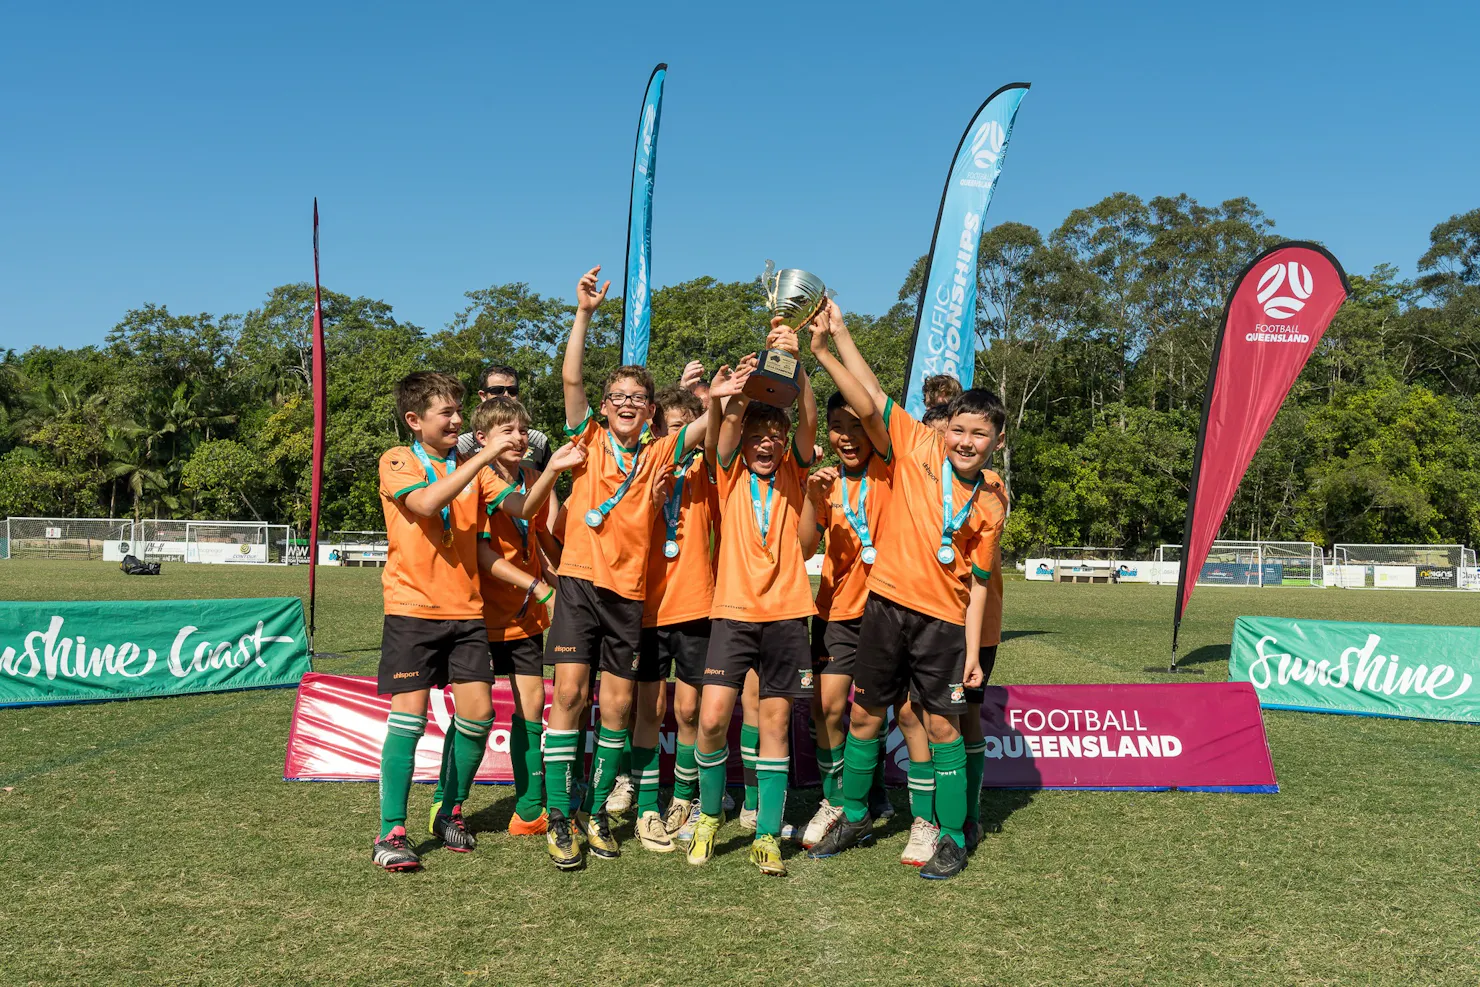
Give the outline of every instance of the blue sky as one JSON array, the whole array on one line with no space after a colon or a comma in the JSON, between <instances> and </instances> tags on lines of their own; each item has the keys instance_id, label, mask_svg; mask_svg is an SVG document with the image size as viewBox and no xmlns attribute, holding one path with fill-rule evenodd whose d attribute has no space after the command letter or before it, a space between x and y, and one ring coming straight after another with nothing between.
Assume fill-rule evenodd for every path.
<instances>
[{"instance_id":1,"label":"blue sky","mask_svg":"<svg viewBox=\"0 0 1480 987\"><path fill-rule=\"evenodd\" d=\"M1276 220L1279 234L1323 240L1354 274L1391 261L1411 276L1434 223L1480 205L1473 51L1480 15L1475 4L938 4L904 4L234 4L9 5L0 29L0 347L98 344L127 309L154 301L181 312L245 312L277 284L311 278L310 202L321 198L325 286L388 300L399 318L437 330L464 304L463 292L513 280L565 298L590 264L621 280L634 130L644 83L656 61L670 62L659 149L654 227L654 280L662 286L707 274L729 281L758 275L766 258L818 272L849 309L879 313L891 303L911 261L926 251L950 154L978 102L1005 81L1030 81L988 223L1017 219L1050 231L1071 210L1123 189L1146 197L1184 192L1208 204L1247 194Z\"/></svg>"}]
</instances>

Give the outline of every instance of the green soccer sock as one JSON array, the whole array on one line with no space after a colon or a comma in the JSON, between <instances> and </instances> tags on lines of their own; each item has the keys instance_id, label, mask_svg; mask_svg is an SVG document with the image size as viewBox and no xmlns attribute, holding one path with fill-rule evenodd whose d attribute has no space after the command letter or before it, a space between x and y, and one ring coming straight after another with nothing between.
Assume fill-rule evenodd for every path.
<instances>
[{"instance_id":1,"label":"green soccer sock","mask_svg":"<svg viewBox=\"0 0 1480 987\"><path fill-rule=\"evenodd\" d=\"M980 814L980 795L984 773L986 744L985 740L965 745L966 819L972 822L979 822Z\"/></svg>"},{"instance_id":2,"label":"green soccer sock","mask_svg":"<svg viewBox=\"0 0 1480 987\"><path fill-rule=\"evenodd\" d=\"M616 772L618 776L626 775L631 777L633 771L634 749L631 737L631 731L629 730L621 753L619 757Z\"/></svg>"},{"instance_id":3,"label":"green soccer sock","mask_svg":"<svg viewBox=\"0 0 1480 987\"><path fill-rule=\"evenodd\" d=\"M935 772L934 761L917 761L910 760L908 771L908 786L911 812L913 817L922 819L933 823L935 818Z\"/></svg>"},{"instance_id":4,"label":"green soccer sock","mask_svg":"<svg viewBox=\"0 0 1480 987\"><path fill-rule=\"evenodd\" d=\"M744 800L743 807L747 810L757 810L758 794L758 782L756 768L758 737L758 727L747 724L742 724L740 735L741 751L744 780Z\"/></svg>"},{"instance_id":5,"label":"green soccer sock","mask_svg":"<svg viewBox=\"0 0 1480 987\"><path fill-rule=\"evenodd\" d=\"M674 772L673 800L690 801L697 795L698 781L698 770L695 759L695 745L689 744L677 743Z\"/></svg>"},{"instance_id":6,"label":"green soccer sock","mask_svg":"<svg viewBox=\"0 0 1480 987\"><path fill-rule=\"evenodd\" d=\"M544 792L543 758L540 741L543 726L539 720L530 721L516 715L512 719L510 737L510 753L515 783L516 801L514 812L521 820L532 821L538 817L542 811Z\"/></svg>"},{"instance_id":7,"label":"green soccer sock","mask_svg":"<svg viewBox=\"0 0 1480 987\"><path fill-rule=\"evenodd\" d=\"M396 827L405 825L410 787L412 783L416 747L425 730L427 718L419 715L391 712L388 717L386 738L382 750L380 785L381 830L379 838L383 839Z\"/></svg>"},{"instance_id":8,"label":"green soccer sock","mask_svg":"<svg viewBox=\"0 0 1480 987\"><path fill-rule=\"evenodd\" d=\"M941 835L953 839L959 847L966 847L962 830L966 817L967 806L966 757L964 740L959 737L950 743L930 745L935 772L935 804Z\"/></svg>"},{"instance_id":9,"label":"green soccer sock","mask_svg":"<svg viewBox=\"0 0 1480 987\"><path fill-rule=\"evenodd\" d=\"M788 783L789 757L775 758L756 758L756 768L758 787L757 825L756 836L780 836Z\"/></svg>"},{"instance_id":10,"label":"green soccer sock","mask_svg":"<svg viewBox=\"0 0 1480 987\"><path fill-rule=\"evenodd\" d=\"M871 789L871 797L877 794L883 798L887 798L885 784L885 758L881 756L877 763Z\"/></svg>"},{"instance_id":11,"label":"green soccer sock","mask_svg":"<svg viewBox=\"0 0 1480 987\"><path fill-rule=\"evenodd\" d=\"M580 729L561 730L549 729L545 731L544 750L545 805L548 810L557 811L563 815L570 811L571 788L579 756L578 745L581 734Z\"/></svg>"},{"instance_id":12,"label":"green soccer sock","mask_svg":"<svg viewBox=\"0 0 1480 987\"><path fill-rule=\"evenodd\" d=\"M849 735L845 747L842 788L845 816L851 822L861 822L868 813L868 797L882 745L880 737L864 740Z\"/></svg>"},{"instance_id":13,"label":"green soccer sock","mask_svg":"<svg viewBox=\"0 0 1480 987\"><path fill-rule=\"evenodd\" d=\"M817 759L824 799L834 806L841 805L842 793L842 776L844 765L845 744L840 744L831 748L817 748Z\"/></svg>"},{"instance_id":14,"label":"green soccer sock","mask_svg":"<svg viewBox=\"0 0 1480 987\"><path fill-rule=\"evenodd\" d=\"M729 750L727 745L707 754L697 750L695 755L698 774L701 808L702 813L716 817L722 815Z\"/></svg>"},{"instance_id":15,"label":"green soccer sock","mask_svg":"<svg viewBox=\"0 0 1480 987\"><path fill-rule=\"evenodd\" d=\"M597 747L591 769L591 778L584 805L585 812L591 813L603 809L616 781L618 764L630 730L612 730L603 726L598 729Z\"/></svg>"},{"instance_id":16,"label":"green soccer sock","mask_svg":"<svg viewBox=\"0 0 1480 987\"><path fill-rule=\"evenodd\" d=\"M456 784L447 794L452 798L452 805L448 807L449 814L452 806L462 805L468 797L487 748L487 740L494 721L492 717L486 720L476 720L454 715L453 758L456 776Z\"/></svg>"},{"instance_id":17,"label":"green soccer sock","mask_svg":"<svg viewBox=\"0 0 1480 987\"><path fill-rule=\"evenodd\" d=\"M636 809L639 819L644 812L658 812L659 770L658 752L656 748L642 748L633 746L631 757L631 770L636 789Z\"/></svg>"}]
</instances>

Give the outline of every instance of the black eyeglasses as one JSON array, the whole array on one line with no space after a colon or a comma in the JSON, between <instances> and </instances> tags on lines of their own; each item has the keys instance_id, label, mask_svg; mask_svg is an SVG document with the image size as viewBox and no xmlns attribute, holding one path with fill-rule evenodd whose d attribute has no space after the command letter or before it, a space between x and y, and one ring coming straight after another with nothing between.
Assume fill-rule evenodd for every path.
<instances>
[{"instance_id":1,"label":"black eyeglasses","mask_svg":"<svg viewBox=\"0 0 1480 987\"><path fill-rule=\"evenodd\" d=\"M649 397L644 394L626 394L618 392L611 392L606 395L606 400L616 407L622 407L628 405L636 407L645 407L649 402Z\"/></svg>"},{"instance_id":2,"label":"black eyeglasses","mask_svg":"<svg viewBox=\"0 0 1480 987\"><path fill-rule=\"evenodd\" d=\"M488 397L497 397L506 395L511 396L518 396L519 388L517 384L512 385L489 385L479 391Z\"/></svg>"}]
</instances>

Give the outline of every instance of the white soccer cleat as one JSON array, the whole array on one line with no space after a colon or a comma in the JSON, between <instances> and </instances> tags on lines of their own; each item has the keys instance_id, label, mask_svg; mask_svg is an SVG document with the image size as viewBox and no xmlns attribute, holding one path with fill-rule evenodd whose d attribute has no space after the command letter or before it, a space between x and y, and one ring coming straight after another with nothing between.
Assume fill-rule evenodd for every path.
<instances>
[{"instance_id":1,"label":"white soccer cleat","mask_svg":"<svg viewBox=\"0 0 1480 987\"><path fill-rule=\"evenodd\" d=\"M758 809L747 809L741 808L738 819L740 827L744 832L751 833L755 833L757 829L757 825Z\"/></svg>"},{"instance_id":2,"label":"white soccer cleat","mask_svg":"<svg viewBox=\"0 0 1480 987\"><path fill-rule=\"evenodd\" d=\"M823 799L816 812L804 829L801 840L802 845L809 848L820 842L844 815L842 806L834 806L827 799Z\"/></svg>"},{"instance_id":3,"label":"white soccer cleat","mask_svg":"<svg viewBox=\"0 0 1480 987\"><path fill-rule=\"evenodd\" d=\"M907 866L922 867L933 858L939 837L939 828L926 820L917 817L912 824L909 839L901 855L901 862Z\"/></svg>"},{"instance_id":4,"label":"white soccer cleat","mask_svg":"<svg viewBox=\"0 0 1480 987\"><path fill-rule=\"evenodd\" d=\"M626 812L632 807L635 794L635 786L630 775L622 774L616 778L613 789L605 804L606 811L613 814L622 814Z\"/></svg>"},{"instance_id":5,"label":"white soccer cleat","mask_svg":"<svg viewBox=\"0 0 1480 987\"><path fill-rule=\"evenodd\" d=\"M673 838L681 842L687 842L692 841L695 827L701 815L700 800L696 798L691 801L688 819Z\"/></svg>"}]
</instances>

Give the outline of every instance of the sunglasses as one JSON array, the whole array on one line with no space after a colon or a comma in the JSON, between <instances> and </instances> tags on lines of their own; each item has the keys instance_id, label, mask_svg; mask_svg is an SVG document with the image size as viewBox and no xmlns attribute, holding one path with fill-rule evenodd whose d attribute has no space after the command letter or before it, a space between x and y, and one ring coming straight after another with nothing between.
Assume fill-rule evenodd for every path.
<instances>
[{"instance_id":1,"label":"sunglasses","mask_svg":"<svg viewBox=\"0 0 1480 987\"><path fill-rule=\"evenodd\" d=\"M517 396L520 388L516 385L498 385L486 386L479 392L487 397L512 396Z\"/></svg>"}]
</instances>

